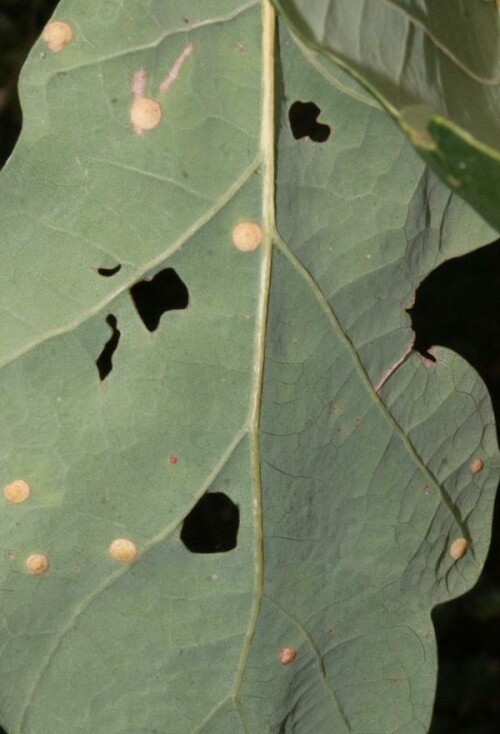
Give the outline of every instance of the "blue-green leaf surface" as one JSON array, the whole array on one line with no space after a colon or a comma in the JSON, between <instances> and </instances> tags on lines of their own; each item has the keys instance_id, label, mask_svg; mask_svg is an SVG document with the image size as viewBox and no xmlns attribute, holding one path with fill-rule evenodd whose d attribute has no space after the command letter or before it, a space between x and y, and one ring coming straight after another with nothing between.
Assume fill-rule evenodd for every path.
<instances>
[{"instance_id":1,"label":"blue-green leaf surface","mask_svg":"<svg viewBox=\"0 0 500 734\"><path fill-rule=\"evenodd\" d=\"M23 479L32 489L27 501L15 504L2 494L0 601L0 722L10 734L425 734L431 717L436 678L436 647L430 613L434 605L465 591L476 581L487 551L498 461L490 400L473 370L453 352L436 349L437 362L429 366L410 350L413 338L406 309L419 282L439 263L493 240L492 230L429 172L387 117L347 76L339 82L299 46L283 24L275 28L271 4L233 0L170 2L159 0L62 0L55 17L72 28L73 40L58 53L37 42L22 76L23 134L0 178L2 285L0 292L0 479L4 487ZM184 520L205 493L222 492L239 506L240 525L234 550L203 554L190 552L181 539ZM164 313L155 332L145 328L129 288L172 268L189 290L189 306ZM293 137L288 114L294 101L315 102L332 133L323 144ZM146 81L143 93L161 106L161 123L138 134L130 124L131 82L139 72ZM231 243L235 225L256 221L264 233L260 247L245 253ZM96 361L111 336L110 314L121 333L109 373L101 380ZM117 562L107 550L117 537L133 541L138 553L132 562ZM31 575L24 564L33 553L47 557L45 572ZM157 89L189 44L174 82L162 96ZM449 547L459 537L468 540L468 552L453 560ZM284 647L297 653L287 666L279 661ZM479 457L484 469L472 474L469 464ZM113 276L98 273L122 265Z\"/></svg>"},{"instance_id":2,"label":"blue-green leaf surface","mask_svg":"<svg viewBox=\"0 0 500 734\"><path fill-rule=\"evenodd\" d=\"M469 202L493 226L500 231L500 64L498 51L500 34L500 5L497 0L328 0L272 0L306 44L326 57L320 65L333 63L337 67L332 75L341 79L344 70L364 85L394 118L426 161L441 178Z\"/></svg>"}]
</instances>

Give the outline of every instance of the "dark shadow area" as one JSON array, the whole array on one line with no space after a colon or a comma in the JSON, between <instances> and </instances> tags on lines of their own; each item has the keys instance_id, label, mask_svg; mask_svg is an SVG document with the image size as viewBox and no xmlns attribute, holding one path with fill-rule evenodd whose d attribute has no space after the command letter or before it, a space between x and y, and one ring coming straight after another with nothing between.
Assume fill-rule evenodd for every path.
<instances>
[{"instance_id":1,"label":"dark shadow area","mask_svg":"<svg viewBox=\"0 0 500 734\"><path fill-rule=\"evenodd\" d=\"M96 360L96 364L99 374L100 380L103 381L113 369L112 358L118 346L121 334L117 327L117 318L112 314L107 316L106 320L112 331L112 335L105 345L102 351Z\"/></svg>"},{"instance_id":2,"label":"dark shadow area","mask_svg":"<svg viewBox=\"0 0 500 734\"><path fill-rule=\"evenodd\" d=\"M478 372L486 384L492 398L496 415L500 415L500 238L494 242L462 257L452 259L437 268L424 280L417 290L415 304L408 312L411 318L415 336L414 348L423 355L429 357L428 350L436 344L452 349L468 361Z\"/></svg>"},{"instance_id":3,"label":"dark shadow area","mask_svg":"<svg viewBox=\"0 0 500 734\"><path fill-rule=\"evenodd\" d=\"M498 494L495 504L492 542L486 563L478 584L464 596L436 608L432 616L438 641L439 673L433 720L428 734L497 734L500 728L500 505Z\"/></svg>"},{"instance_id":4,"label":"dark shadow area","mask_svg":"<svg viewBox=\"0 0 500 734\"><path fill-rule=\"evenodd\" d=\"M111 277L119 272L121 268L121 264L119 264L111 268L106 268L102 267L97 270L98 274L104 277Z\"/></svg>"},{"instance_id":5,"label":"dark shadow area","mask_svg":"<svg viewBox=\"0 0 500 734\"><path fill-rule=\"evenodd\" d=\"M189 295L187 287L173 268L168 268L159 272L150 280L143 280L133 286L130 291L134 304L146 328L151 332L155 331L158 327L162 316L165 312L172 310L181 310L187 308L189 301Z\"/></svg>"},{"instance_id":6,"label":"dark shadow area","mask_svg":"<svg viewBox=\"0 0 500 734\"><path fill-rule=\"evenodd\" d=\"M319 143L325 142L329 138L331 131L330 127L325 124L319 123L317 119L321 112L320 108L314 102L306 102L296 101L291 106L289 110L289 120L292 133L295 139L299 139L306 138Z\"/></svg>"},{"instance_id":7,"label":"dark shadow area","mask_svg":"<svg viewBox=\"0 0 500 734\"><path fill-rule=\"evenodd\" d=\"M17 88L19 73L28 53L57 5L57 0L0 0L0 168L11 154L21 129L22 117Z\"/></svg>"},{"instance_id":8,"label":"dark shadow area","mask_svg":"<svg viewBox=\"0 0 500 734\"><path fill-rule=\"evenodd\" d=\"M236 547L239 524L239 507L224 493L216 492L214 493L205 493L184 520L180 536L182 541L188 550L194 553L217 553L230 551Z\"/></svg>"},{"instance_id":9,"label":"dark shadow area","mask_svg":"<svg viewBox=\"0 0 500 734\"><path fill-rule=\"evenodd\" d=\"M496 497L492 542L483 572L476 586L464 596L436 608L433 617L438 643L439 669L437 692L432 725L429 734L497 734L500 730L500 497ZM416 335L415 348L425 357L432 346L439 345L452 349L466 359L480 374L491 395L498 430L500 415L500 239L465 256L448 261L430 274L417 290L415 305L409 312Z\"/></svg>"}]
</instances>

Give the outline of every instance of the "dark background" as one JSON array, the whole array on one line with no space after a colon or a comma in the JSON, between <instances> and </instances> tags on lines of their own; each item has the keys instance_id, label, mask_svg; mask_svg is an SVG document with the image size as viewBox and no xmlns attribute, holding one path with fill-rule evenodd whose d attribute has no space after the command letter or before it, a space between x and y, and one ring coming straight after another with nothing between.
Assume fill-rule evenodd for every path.
<instances>
[{"instance_id":1,"label":"dark background","mask_svg":"<svg viewBox=\"0 0 500 734\"><path fill-rule=\"evenodd\" d=\"M473 590L459 599L436 608L433 614L438 640L440 670L433 723L429 734L498 734L500 728L500 498L496 504L492 545L481 579ZM454 349L475 367L485 381L493 400L498 426L500 413L500 240L461 258L450 261L433 272L419 288L416 305L411 314L416 334L416 348L423 352L433 345L438 344ZM57 4L57 0L0 0L0 168L4 164L16 142L21 126L21 114L17 93L18 74L26 56ZM471 250L477 243L470 242Z\"/></svg>"}]
</instances>

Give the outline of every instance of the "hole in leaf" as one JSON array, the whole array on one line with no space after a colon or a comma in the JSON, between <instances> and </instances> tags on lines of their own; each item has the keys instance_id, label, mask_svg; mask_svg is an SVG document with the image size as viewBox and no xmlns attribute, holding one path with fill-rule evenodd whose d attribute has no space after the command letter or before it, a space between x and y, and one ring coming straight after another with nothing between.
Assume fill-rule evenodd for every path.
<instances>
[{"instance_id":1,"label":"hole in leaf","mask_svg":"<svg viewBox=\"0 0 500 734\"><path fill-rule=\"evenodd\" d=\"M164 313L171 310L181 310L187 308L189 301L189 294L186 286L174 269L168 268L159 272L150 280L143 280L133 286L130 291L134 304L146 328L151 332L157 329L161 318Z\"/></svg>"},{"instance_id":2,"label":"hole in leaf","mask_svg":"<svg viewBox=\"0 0 500 734\"><path fill-rule=\"evenodd\" d=\"M307 138L315 142L324 142L330 137L331 129L328 125L317 122L317 119L321 111L319 107L313 102L306 102L296 101L291 106L289 112L289 120L292 133L295 139Z\"/></svg>"},{"instance_id":3,"label":"hole in leaf","mask_svg":"<svg viewBox=\"0 0 500 734\"><path fill-rule=\"evenodd\" d=\"M414 349L428 359L434 359L428 349L437 344L453 350L467 360L480 374L490 391L497 414L500 406L500 238L494 242L461 257L454 258L437 267L421 284L416 293L415 304L408 310L415 333Z\"/></svg>"},{"instance_id":4,"label":"hole in leaf","mask_svg":"<svg viewBox=\"0 0 500 734\"><path fill-rule=\"evenodd\" d=\"M218 492L204 494L184 520L180 536L187 549L194 553L213 553L226 552L235 548L237 544L237 535L239 527L239 508L226 494Z\"/></svg>"},{"instance_id":5,"label":"hole in leaf","mask_svg":"<svg viewBox=\"0 0 500 734\"><path fill-rule=\"evenodd\" d=\"M119 272L121 268L121 264L119 264L111 268L106 268L102 267L97 270L98 274L104 277L110 277L114 275Z\"/></svg>"},{"instance_id":6,"label":"hole in leaf","mask_svg":"<svg viewBox=\"0 0 500 734\"><path fill-rule=\"evenodd\" d=\"M111 314L107 316L106 321L112 330L112 334L110 338L106 343L102 351L96 361L96 365L98 370L101 381L105 379L113 369L112 360L113 355L118 346L121 334L117 327L117 318Z\"/></svg>"}]
</instances>

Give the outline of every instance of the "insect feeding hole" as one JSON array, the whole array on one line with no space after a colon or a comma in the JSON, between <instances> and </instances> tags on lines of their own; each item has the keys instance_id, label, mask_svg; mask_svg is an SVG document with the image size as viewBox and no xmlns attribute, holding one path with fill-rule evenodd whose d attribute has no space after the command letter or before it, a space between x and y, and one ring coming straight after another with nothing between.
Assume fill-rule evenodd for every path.
<instances>
[{"instance_id":1,"label":"insect feeding hole","mask_svg":"<svg viewBox=\"0 0 500 734\"><path fill-rule=\"evenodd\" d=\"M188 307L189 301L189 294L186 286L173 268L166 268L157 273L152 279L139 281L130 290L131 296L138 313L148 331L153 332L158 328L162 315L166 312L172 310L182 310Z\"/></svg>"},{"instance_id":2,"label":"insect feeding hole","mask_svg":"<svg viewBox=\"0 0 500 734\"><path fill-rule=\"evenodd\" d=\"M289 120L292 133L295 139L299 139L306 138L318 143L323 143L328 139L331 133L331 129L328 125L320 123L317 119L321 112L320 108L314 102L306 102L296 101L291 106L289 110Z\"/></svg>"},{"instance_id":3,"label":"insect feeding hole","mask_svg":"<svg viewBox=\"0 0 500 734\"><path fill-rule=\"evenodd\" d=\"M182 541L188 550L194 553L217 553L230 551L236 547L240 520L238 507L226 494L218 492L204 494L184 520L180 536Z\"/></svg>"}]
</instances>

